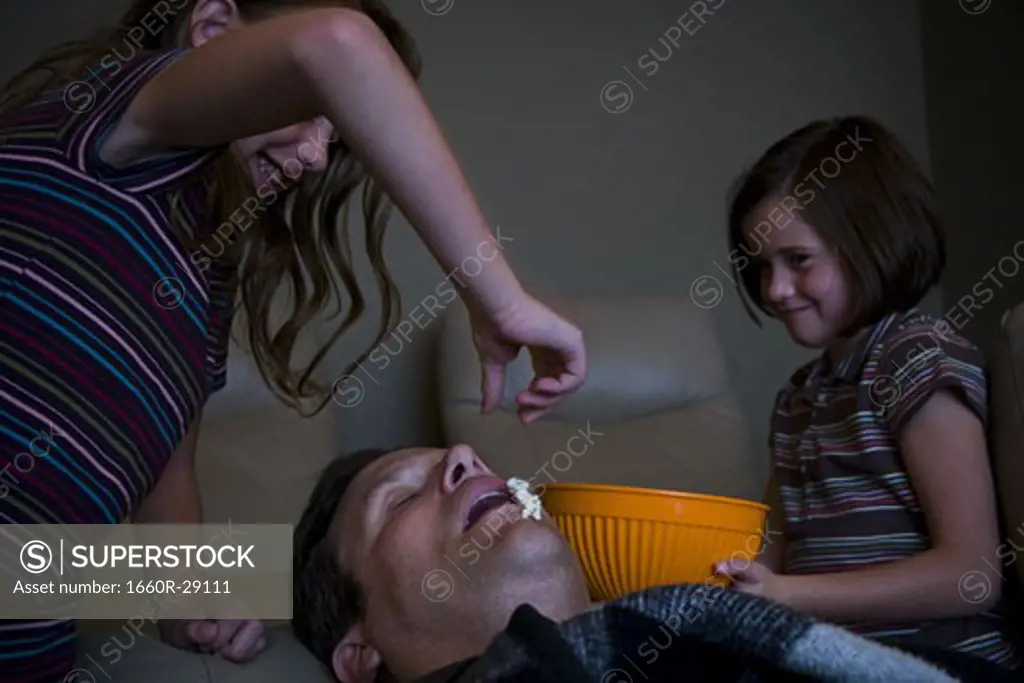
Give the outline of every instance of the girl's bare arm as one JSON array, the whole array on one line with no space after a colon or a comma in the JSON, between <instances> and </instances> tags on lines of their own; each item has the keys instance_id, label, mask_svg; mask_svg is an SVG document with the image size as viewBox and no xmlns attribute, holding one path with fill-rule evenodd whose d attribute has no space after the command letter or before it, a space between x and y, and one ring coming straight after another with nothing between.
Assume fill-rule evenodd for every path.
<instances>
[{"instance_id":1,"label":"girl's bare arm","mask_svg":"<svg viewBox=\"0 0 1024 683\"><path fill-rule=\"evenodd\" d=\"M202 509L198 483L195 467L195 455L200 423L198 418L188 430L170 459L152 491L132 515L131 522L141 524L202 524Z\"/></svg>"},{"instance_id":2,"label":"girl's bare arm","mask_svg":"<svg viewBox=\"0 0 1024 683\"><path fill-rule=\"evenodd\" d=\"M469 303L492 315L510 309L522 300L522 288L502 255L454 155L415 81L371 18L352 10L329 8L293 12L229 32L198 47L159 74L142 89L100 153L105 162L120 166L171 147L215 146L321 116L328 117L347 146L357 154L410 221L441 266L450 273L468 256L484 254L485 266L477 276L462 279L468 286Z\"/></svg>"}]
</instances>

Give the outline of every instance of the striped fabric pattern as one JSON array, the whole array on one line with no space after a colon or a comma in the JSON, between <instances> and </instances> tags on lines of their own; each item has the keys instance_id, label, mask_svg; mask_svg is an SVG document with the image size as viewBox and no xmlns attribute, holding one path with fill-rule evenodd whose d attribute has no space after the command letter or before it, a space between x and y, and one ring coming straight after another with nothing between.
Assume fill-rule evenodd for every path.
<instances>
[{"instance_id":1,"label":"striped fabric pattern","mask_svg":"<svg viewBox=\"0 0 1024 683\"><path fill-rule=\"evenodd\" d=\"M0 119L0 472L0 524L50 523L90 524L123 522L151 491L172 453L212 392L224 386L227 340L233 304L230 274L215 265L201 272L169 227L171 192L179 189L193 238L204 238L194 227L203 195L198 173L217 150L177 150L129 168L112 168L99 158L100 147L140 88L184 52L143 55L105 70L97 66L77 92L96 94L88 110L74 111L63 87ZM74 638L72 622L0 622L0 666L4 681L59 680L72 665ZM17 557L0 557L0 572L20 577Z\"/></svg>"},{"instance_id":2,"label":"striped fabric pattern","mask_svg":"<svg viewBox=\"0 0 1024 683\"><path fill-rule=\"evenodd\" d=\"M883 317L832 370L825 354L797 370L779 394L772 419L770 445L786 526L784 574L814 574L838 572L904 559L931 547L926 521L901 458L897 435L934 392L942 388L951 390L987 425L985 362L979 350L916 309ZM998 609L971 617L905 624L845 623L853 631L877 638L897 638L909 643L957 649L1013 666L1020 662L1005 634L1003 617Z\"/></svg>"}]
</instances>

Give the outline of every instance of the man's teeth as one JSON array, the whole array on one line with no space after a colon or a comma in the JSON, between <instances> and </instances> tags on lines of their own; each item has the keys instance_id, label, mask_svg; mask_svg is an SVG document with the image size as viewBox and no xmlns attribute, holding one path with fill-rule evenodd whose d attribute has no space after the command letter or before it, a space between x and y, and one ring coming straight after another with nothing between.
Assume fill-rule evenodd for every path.
<instances>
[{"instance_id":1,"label":"man's teeth","mask_svg":"<svg viewBox=\"0 0 1024 683\"><path fill-rule=\"evenodd\" d=\"M504 493L499 491L495 491L490 493L485 494L477 499L473 505L467 522L467 526L471 526L488 514L508 502L508 496Z\"/></svg>"}]
</instances>

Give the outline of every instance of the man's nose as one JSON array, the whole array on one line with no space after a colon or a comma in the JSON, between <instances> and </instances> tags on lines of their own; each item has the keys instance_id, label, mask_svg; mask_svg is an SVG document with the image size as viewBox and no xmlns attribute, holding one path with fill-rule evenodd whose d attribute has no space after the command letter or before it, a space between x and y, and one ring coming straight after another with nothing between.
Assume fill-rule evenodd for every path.
<instances>
[{"instance_id":1,"label":"man's nose","mask_svg":"<svg viewBox=\"0 0 1024 683\"><path fill-rule=\"evenodd\" d=\"M459 444L450 449L445 456L443 484L446 492L452 492L466 479L485 474L491 474L490 470L483 463L472 448L464 444Z\"/></svg>"}]
</instances>

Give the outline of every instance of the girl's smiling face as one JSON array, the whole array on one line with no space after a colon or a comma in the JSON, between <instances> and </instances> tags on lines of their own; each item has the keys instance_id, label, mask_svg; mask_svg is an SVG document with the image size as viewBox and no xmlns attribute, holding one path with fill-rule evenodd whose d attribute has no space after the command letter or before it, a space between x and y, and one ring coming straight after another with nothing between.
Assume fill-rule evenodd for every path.
<instances>
[{"instance_id":1,"label":"girl's smiling face","mask_svg":"<svg viewBox=\"0 0 1024 683\"><path fill-rule=\"evenodd\" d=\"M335 127L324 115L273 130L236 140L228 147L249 175L255 187L268 187L274 191L284 191L300 183L308 172L323 172L328 166L330 144L337 140ZM251 3L272 6L259 13L258 18L246 19L236 3L225 0L197 0L190 11L189 34L191 47L199 47L230 32L237 31L258 22L263 18L278 16L303 9L322 6L343 6L347 3L319 0L273 3ZM252 102L253 107L261 106L259 102ZM273 98L273 93L268 93L267 97Z\"/></svg>"},{"instance_id":2,"label":"girl's smiling face","mask_svg":"<svg viewBox=\"0 0 1024 683\"><path fill-rule=\"evenodd\" d=\"M761 298L767 311L784 323L792 339L801 346L819 348L826 346L843 332L849 321L851 310L851 291L837 255L818 235L811 226L801 221L798 214L791 214L791 219L764 237L754 231L759 223L770 222L769 214L777 214L782 197L768 196L744 220L744 237L746 249L759 273Z\"/></svg>"},{"instance_id":3,"label":"girl's smiling face","mask_svg":"<svg viewBox=\"0 0 1024 683\"><path fill-rule=\"evenodd\" d=\"M272 183L273 189L282 190L295 185L307 172L322 172L327 166L329 158L329 145L336 139L334 126L326 118L320 117L314 120L297 124L259 135L236 141L232 146L232 150L248 171L256 188Z\"/></svg>"}]
</instances>

